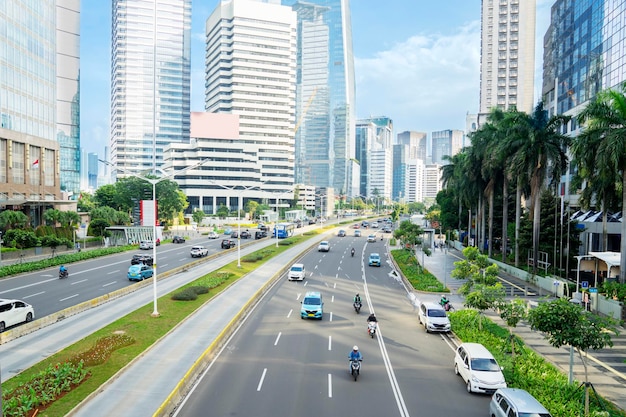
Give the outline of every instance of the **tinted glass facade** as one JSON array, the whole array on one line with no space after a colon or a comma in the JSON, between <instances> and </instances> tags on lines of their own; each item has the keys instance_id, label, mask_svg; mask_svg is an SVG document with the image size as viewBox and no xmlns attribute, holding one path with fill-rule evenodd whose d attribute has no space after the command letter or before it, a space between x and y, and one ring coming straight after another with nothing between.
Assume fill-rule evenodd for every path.
<instances>
[{"instance_id":1,"label":"tinted glass facade","mask_svg":"<svg viewBox=\"0 0 626 417\"><path fill-rule=\"evenodd\" d=\"M112 18L111 150L113 163L125 173L139 173L153 168L153 155L155 152L156 168L161 167L163 160L162 151L169 143L189 140L190 119L190 45L191 23L191 0L114 0Z\"/></svg>"}]
</instances>

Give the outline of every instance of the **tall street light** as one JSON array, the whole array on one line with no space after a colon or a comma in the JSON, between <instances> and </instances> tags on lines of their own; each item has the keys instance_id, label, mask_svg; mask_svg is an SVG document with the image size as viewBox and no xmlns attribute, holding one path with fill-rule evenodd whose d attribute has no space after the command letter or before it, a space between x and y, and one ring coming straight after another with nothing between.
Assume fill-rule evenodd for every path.
<instances>
[{"instance_id":1,"label":"tall street light","mask_svg":"<svg viewBox=\"0 0 626 417\"><path fill-rule=\"evenodd\" d=\"M152 200L153 198L152 211L153 215L152 224L153 236L152 240L153 252L153 303L153 310L152 317L160 317L157 306L157 259L156 255L157 225L156 225L158 217L156 199L156 184L173 176L198 167L209 161L208 158L194 165L170 173L158 178L148 178L138 174L127 171L111 163L111 162L99 159L100 162L107 164L127 175L136 177L145 181L152 185Z\"/></svg>"}]
</instances>

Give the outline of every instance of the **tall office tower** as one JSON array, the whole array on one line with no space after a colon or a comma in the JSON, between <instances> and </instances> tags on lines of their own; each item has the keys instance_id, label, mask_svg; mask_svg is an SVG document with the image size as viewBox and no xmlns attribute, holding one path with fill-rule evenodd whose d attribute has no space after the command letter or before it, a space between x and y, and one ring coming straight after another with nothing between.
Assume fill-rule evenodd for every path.
<instances>
[{"instance_id":1,"label":"tall office tower","mask_svg":"<svg viewBox=\"0 0 626 417\"><path fill-rule=\"evenodd\" d=\"M296 63L296 14L290 7L246 0L221 1L206 22L205 107L206 112L235 114L239 116L239 140L232 143L233 148L244 149L249 156L258 160L254 172L248 172L241 169L245 160L220 167L203 167L204 171L219 169L232 171L230 178L235 186L241 186L241 178L254 177L262 190L273 193L285 193L294 188L294 150Z\"/></svg>"},{"instance_id":2,"label":"tall office tower","mask_svg":"<svg viewBox=\"0 0 626 417\"><path fill-rule=\"evenodd\" d=\"M444 156L452 156L460 152L463 143L464 135L462 131L458 130L451 130L436 131L431 133L432 149L432 155L431 162L435 164L443 164L448 163L444 160Z\"/></svg>"},{"instance_id":3,"label":"tall office tower","mask_svg":"<svg viewBox=\"0 0 626 417\"><path fill-rule=\"evenodd\" d=\"M534 105L534 85L536 0L482 0L481 33L481 75L479 115L479 123L484 123L491 108L509 109L513 107L528 113L532 112Z\"/></svg>"},{"instance_id":4,"label":"tall office tower","mask_svg":"<svg viewBox=\"0 0 626 417\"><path fill-rule=\"evenodd\" d=\"M392 199L393 169L393 123L391 119L387 117L376 117L357 121L356 128L356 139L357 158L361 165L361 179L360 190L364 191L362 195L372 198L378 196L388 199Z\"/></svg>"},{"instance_id":5,"label":"tall office tower","mask_svg":"<svg viewBox=\"0 0 626 417\"><path fill-rule=\"evenodd\" d=\"M427 133L423 132L409 131L405 131L397 134L397 139L396 143L410 146L409 147L409 153L407 157L410 159L419 159L426 160L427 152Z\"/></svg>"},{"instance_id":6,"label":"tall office tower","mask_svg":"<svg viewBox=\"0 0 626 417\"><path fill-rule=\"evenodd\" d=\"M297 182L323 187L333 187L339 194L355 192L353 175L359 175L350 162L355 156L355 84L350 11L349 0L283 0L282 4L292 6L298 17L297 103L296 110L297 129L296 134L296 178Z\"/></svg>"},{"instance_id":7,"label":"tall office tower","mask_svg":"<svg viewBox=\"0 0 626 417\"><path fill-rule=\"evenodd\" d=\"M392 181L392 199L395 201L406 201L407 197L407 187L408 175L407 175L409 168L411 150L411 146L407 144L393 144Z\"/></svg>"},{"instance_id":8,"label":"tall office tower","mask_svg":"<svg viewBox=\"0 0 626 417\"><path fill-rule=\"evenodd\" d=\"M0 90L0 205L9 204L28 212L34 225L41 223L40 213L54 201L62 200L79 191L79 90L78 86L79 68L79 5L77 1L59 0L16 0L4 3L0 10ZM68 192L65 196L61 196L61 190Z\"/></svg>"},{"instance_id":9,"label":"tall office tower","mask_svg":"<svg viewBox=\"0 0 626 417\"><path fill-rule=\"evenodd\" d=\"M163 162L163 148L171 142L189 142L190 118L190 70L191 0L113 0L112 28L111 95L111 163L120 170L115 174L120 176L145 173L161 166Z\"/></svg>"}]
</instances>

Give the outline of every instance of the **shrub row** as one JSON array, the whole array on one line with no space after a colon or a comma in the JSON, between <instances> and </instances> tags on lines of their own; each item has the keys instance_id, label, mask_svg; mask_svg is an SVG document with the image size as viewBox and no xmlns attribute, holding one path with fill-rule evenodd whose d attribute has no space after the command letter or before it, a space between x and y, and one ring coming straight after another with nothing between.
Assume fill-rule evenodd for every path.
<instances>
[{"instance_id":1,"label":"shrub row","mask_svg":"<svg viewBox=\"0 0 626 417\"><path fill-rule=\"evenodd\" d=\"M398 265L404 276L416 290L435 292L449 292L449 289L445 287L435 276L419 265L412 251L403 249L391 250L391 254Z\"/></svg>"},{"instance_id":2,"label":"shrub row","mask_svg":"<svg viewBox=\"0 0 626 417\"><path fill-rule=\"evenodd\" d=\"M185 287L179 291L174 293L171 297L173 300L184 301L189 301L196 300L199 294L206 294L209 292L209 288L205 286L197 285Z\"/></svg>"}]
</instances>

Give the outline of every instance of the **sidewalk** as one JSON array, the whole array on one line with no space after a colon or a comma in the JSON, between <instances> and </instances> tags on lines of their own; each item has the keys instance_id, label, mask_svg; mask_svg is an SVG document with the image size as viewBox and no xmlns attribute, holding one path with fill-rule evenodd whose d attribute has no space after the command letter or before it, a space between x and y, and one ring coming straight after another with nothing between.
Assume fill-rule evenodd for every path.
<instances>
[{"instance_id":1,"label":"sidewalk","mask_svg":"<svg viewBox=\"0 0 626 417\"><path fill-rule=\"evenodd\" d=\"M589 380L601 396L610 401L621 409L626 411L626 336L624 329L620 328L620 335L613 337L614 347L590 352L587 359ZM531 329L526 322L519 324L514 330L515 334L524 340L525 344L541 355L567 375L569 375L570 347L554 348L542 334ZM451 290L450 300L455 307L462 308L464 298L456 293L462 282L451 277L450 272L454 267L453 262L457 260L452 254L461 255L458 251L453 249L446 252L439 250L433 250L432 255L425 258L424 263L426 268ZM576 381L585 381L584 370L579 355L575 351L573 374ZM499 325L505 326L504 321L493 311L486 311L486 316ZM540 297L535 296L523 297L529 300L539 301ZM441 294L432 294L432 301L438 301ZM534 293L538 294L539 290L535 289ZM529 288L533 285L528 283Z\"/></svg>"}]
</instances>

